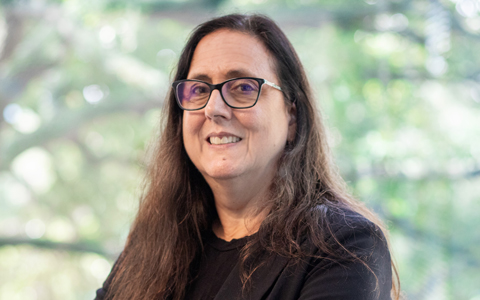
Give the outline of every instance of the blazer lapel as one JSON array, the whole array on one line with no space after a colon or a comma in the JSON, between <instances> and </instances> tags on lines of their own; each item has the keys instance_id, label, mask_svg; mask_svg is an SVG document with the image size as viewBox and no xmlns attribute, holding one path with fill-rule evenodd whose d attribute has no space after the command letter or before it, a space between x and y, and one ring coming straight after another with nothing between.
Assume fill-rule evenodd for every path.
<instances>
[{"instance_id":1,"label":"blazer lapel","mask_svg":"<svg viewBox=\"0 0 480 300\"><path fill-rule=\"evenodd\" d=\"M285 267L289 259L275 254L272 254L261 267L258 268L252 275L250 283L250 289L246 292L242 294L242 288L243 286L240 278L239 265L237 264L227 278L214 299L215 300L233 299L237 300L241 299L256 300L260 300L276 281L278 277Z\"/></svg>"}]
</instances>

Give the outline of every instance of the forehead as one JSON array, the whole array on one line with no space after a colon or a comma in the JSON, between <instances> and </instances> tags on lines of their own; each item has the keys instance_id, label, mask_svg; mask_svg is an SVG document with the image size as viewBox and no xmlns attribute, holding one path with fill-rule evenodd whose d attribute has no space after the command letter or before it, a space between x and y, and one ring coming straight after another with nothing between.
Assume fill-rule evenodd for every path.
<instances>
[{"instance_id":1,"label":"forehead","mask_svg":"<svg viewBox=\"0 0 480 300\"><path fill-rule=\"evenodd\" d=\"M273 66L273 59L270 53L259 39L243 32L221 29L206 36L200 41L196 48L192 59L188 76L189 79L197 79L214 82L214 83L236 77L246 76L266 78L271 81L276 79Z\"/></svg>"}]
</instances>

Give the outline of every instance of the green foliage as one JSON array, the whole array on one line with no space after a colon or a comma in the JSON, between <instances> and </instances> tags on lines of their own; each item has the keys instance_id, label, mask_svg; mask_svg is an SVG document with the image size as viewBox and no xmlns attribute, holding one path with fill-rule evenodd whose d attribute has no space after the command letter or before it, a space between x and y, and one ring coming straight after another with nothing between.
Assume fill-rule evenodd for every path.
<instances>
[{"instance_id":1,"label":"green foliage","mask_svg":"<svg viewBox=\"0 0 480 300\"><path fill-rule=\"evenodd\" d=\"M0 299L92 299L96 288L100 286L124 243L140 197L148 145L158 137L160 111L170 83L171 72L188 35L195 25L211 16L235 11L269 13L286 32L303 61L323 115L329 127L329 138L338 166L354 194L380 215L390 229L393 254L398 264L404 293L411 299L473 299L479 296L480 235L478 231L480 204L480 102L480 17L478 11L469 10L459 1L317 1L313 0L189 1L1 1L0 10L0 205Z\"/></svg>"}]
</instances>

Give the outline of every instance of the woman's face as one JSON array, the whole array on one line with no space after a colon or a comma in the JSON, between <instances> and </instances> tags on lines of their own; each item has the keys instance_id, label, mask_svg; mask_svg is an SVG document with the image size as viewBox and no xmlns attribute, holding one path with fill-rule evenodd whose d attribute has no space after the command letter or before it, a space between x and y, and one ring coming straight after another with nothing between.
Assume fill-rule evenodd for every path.
<instances>
[{"instance_id":1,"label":"woman's face","mask_svg":"<svg viewBox=\"0 0 480 300\"><path fill-rule=\"evenodd\" d=\"M287 139L293 139L295 132L295 107L286 105L281 91L264 84L255 107L244 109L232 109L223 101L218 90L214 90L206 107L197 111L184 111L183 122L183 140L186 151L192 161L211 186L213 181L233 178L257 184L268 184L274 175L277 161L284 149ZM208 35L202 39L195 50L187 79L196 79L216 84L232 78L248 76L262 78L279 85L278 79L273 68L273 59L262 43L254 37L241 32L222 29Z\"/></svg>"}]
</instances>

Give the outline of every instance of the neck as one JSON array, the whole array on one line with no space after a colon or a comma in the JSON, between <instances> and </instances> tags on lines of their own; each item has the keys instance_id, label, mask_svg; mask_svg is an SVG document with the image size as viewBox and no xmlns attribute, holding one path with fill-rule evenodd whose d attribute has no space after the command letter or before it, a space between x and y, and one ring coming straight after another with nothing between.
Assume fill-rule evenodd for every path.
<instances>
[{"instance_id":1,"label":"neck","mask_svg":"<svg viewBox=\"0 0 480 300\"><path fill-rule=\"evenodd\" d=\"M240 238L251 235L257 232L262 222L269 213L269 207L266 205L268 197L269 186L257 186L247 185L237 182L229 180L221 181L208 182L214 194L215 204L219 219L213 226L213 231L218 237L227 241Z\"/></svg>"}]
</instances>

